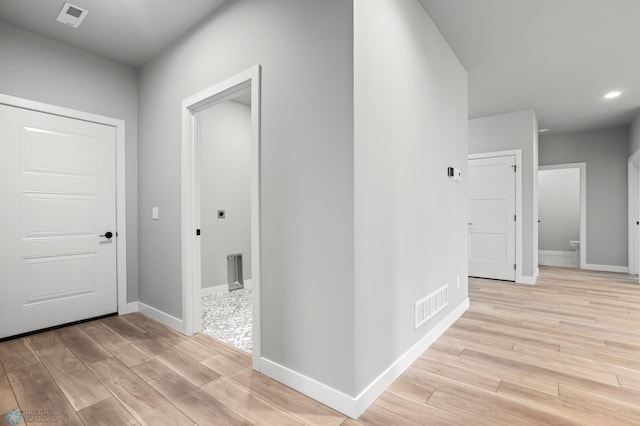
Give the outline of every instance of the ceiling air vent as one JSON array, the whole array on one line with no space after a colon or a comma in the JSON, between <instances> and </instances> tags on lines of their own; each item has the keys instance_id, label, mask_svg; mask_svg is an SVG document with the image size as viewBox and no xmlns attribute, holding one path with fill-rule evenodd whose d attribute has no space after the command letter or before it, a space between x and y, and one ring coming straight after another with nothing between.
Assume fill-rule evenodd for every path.
<instances>
[{"instance_id":1,"label":"ceiling air vent","mask_svg":"<svg viewBox=\"0 0 640 426\"><path fill-rule=\"evenodd\" d=\"M88 11L66 2L62 8L56 20L66 25L70 26L74 28L78 28L85 18L88 13Z\"/></svg>"}]
</instances>

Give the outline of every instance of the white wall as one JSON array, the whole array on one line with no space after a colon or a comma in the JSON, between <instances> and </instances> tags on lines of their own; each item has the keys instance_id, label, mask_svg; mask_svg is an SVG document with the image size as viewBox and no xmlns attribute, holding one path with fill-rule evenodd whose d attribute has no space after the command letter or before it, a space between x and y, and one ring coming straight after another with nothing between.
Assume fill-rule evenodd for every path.
<instances>
[{"instance_id":1,"label":"white wall","mask_svg":"<svg viewBox=\"0 0 640 426\"><path fill-rule=\"evenodd\" d=\"M522 275L533 278L537 272L538 216L537 184L538 158L537 120L533 109L525 110L485 117L476 118L469 120L469 153L473 154L518 149L522 149L522 204L523 208L522 227Z\"/></svg>"},{"instance_id":2,"label":"white wall","mask_svg":"<svg viewBox=\"0 0 640 426\"><path fill-rule=\"evenodd\" d=\"M618 127L618 128L579 132L543 134L540 138L540 165L586 162L586 238L587 242L586 259L587 264L627 267L628 263L628 244L627 221L628 212L627 175L627 164L630 136L628 127Z\"/></svg>"},{"instance_id":3,"label":"white wall","mask_svg":"<svg viewBox=\"0 0 640 426\"><path fill-rule=\"evenodd\" d=\"M417 0L355 0L355 52L355 259L356 391L361 391L467 298L467 183L465 174L461 182L455 183L446 176L449 165L466 171L467 152L467 73ZM418 330L414 329L414 303L445 284L450 286L450 306ZM456 276L461 276L461 288L456 288Z\"/></svg>"},{"instance_id":4,"label":"white wall","mask_svg":"<svg viewBox=\"0 0 640 426\"><path fill-rule=\"evenodd\" d=\"M0 22L0 55L2 62L0 69L0 93L119 119L125 120L126 156L127 278L127 301L138 301L138 256L137 225L138 221L137 198L137 120L138 116L137 89L137 71L109 60Z\"/></svg>"},{"instance_id":5,"label":"white wall","mask_svg":"<svg viewBox=\"0 0 640 426\"><path fill-rule=\"evenodd\" d=\"M251 229L250 216L251 210L250 187L251 171L250 167L251 151L251 107L232 101L228 101L209 108L197 114L200 126L200 143L201 225L202 288L227 284L227 255L238 253L243 254L243 276L245 280L251 278ZM217 218L217 210L225 210L226 217L222 219Z\"/></svg>"},{"instance_id":6,"label":"white wall","mask_svg":"<svg viewBox=\"0 0 640 426\"><path fill-rule=\"evenodd\" d=\"M538 175L539 181L539 217L541 221L539 228L539 250L565 251L573 251L568 241L580 241L580 168L571 169L540 170Z\"/></svg>"},{"instance_id":7,"label":"white wall","mask_svg":"<svg viewBox=\"0 0 640 426\"><path fill-rule=\"evenodd\" d=\"M227 3L140 71L140 210L149 213L152 206L160 206L160 220L154 221L145 214L140 217L140 301L176 317L182 318L180 208L180 178L181 100L259 63L263 65L261 142L262 256L262 353L265 358L352 396L354 389L353 200L353 7L352 1L239 0Z\"/></svg>"}]
</instances>

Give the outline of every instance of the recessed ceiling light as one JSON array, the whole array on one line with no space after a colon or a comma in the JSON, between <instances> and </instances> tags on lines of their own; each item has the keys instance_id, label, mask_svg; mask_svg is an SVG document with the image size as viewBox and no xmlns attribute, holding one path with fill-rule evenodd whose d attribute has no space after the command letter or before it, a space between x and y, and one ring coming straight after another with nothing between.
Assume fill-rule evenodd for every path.
<instances>
[{"instance_id":1,"label":"recessed ceiling light","mask_svg":"<svg viewBox=\"0 0 640 426\"><path fill-rule=\"evenodd\" d=\"M621 92L619 91L614 91L610 92L605 95L604 96L605 99L611 99L616 98L621 95Z\"/></svg>"},{"instance_id":2,"label":"recessed ceiling light","mask_svg":"<svg viewBox=\"0 0 640 426\"><path fill-rule=\"evenodd\" d=\"M551 129L545 128L541 129L539 129L539 133L544 133L549 131Z\"/></svg>"}]
</instances>

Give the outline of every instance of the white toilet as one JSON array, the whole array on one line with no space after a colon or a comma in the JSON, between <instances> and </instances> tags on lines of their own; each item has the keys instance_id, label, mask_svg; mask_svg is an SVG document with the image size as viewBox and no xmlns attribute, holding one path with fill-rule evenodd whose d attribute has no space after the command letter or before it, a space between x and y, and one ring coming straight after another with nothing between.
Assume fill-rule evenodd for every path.
<instances>
[{"instance_id":1,"label":"white toilet","mask_svg":"<svg viewBox=\"0 0 640 426\"><path fill-rule=\"evenodd\" d=\"M580 257L580 241L570 241L569 243L572 248L574 251L575 258L579 261Z\"/></svg>"}]
</instances>

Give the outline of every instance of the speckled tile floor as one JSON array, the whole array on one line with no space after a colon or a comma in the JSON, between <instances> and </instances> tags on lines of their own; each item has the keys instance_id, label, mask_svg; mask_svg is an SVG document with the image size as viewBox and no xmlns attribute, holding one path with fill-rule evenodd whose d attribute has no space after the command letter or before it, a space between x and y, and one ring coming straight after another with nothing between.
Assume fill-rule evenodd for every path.
<instances>
[{"instance_id":1,"label":"speckled tile floor","mask_svg":"<svg viewBox=\"0 0 640 426\"><path fill-rule=\"evenodd\" d=\"M215 295L207 296L202 298L202 323L203 333L209 335L232 345L248 353L252 353L252 306L251 289L245 288L231 292L227 292Z\"/></svg>"}]
</instances>

